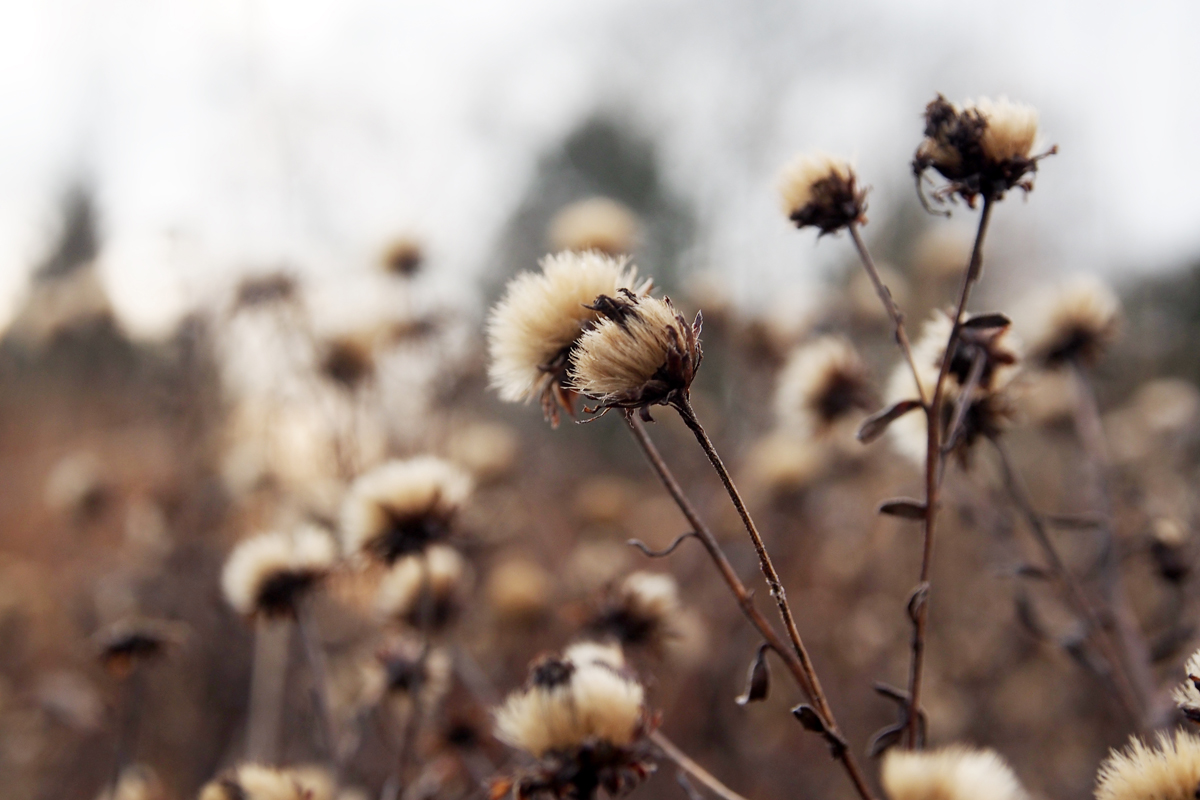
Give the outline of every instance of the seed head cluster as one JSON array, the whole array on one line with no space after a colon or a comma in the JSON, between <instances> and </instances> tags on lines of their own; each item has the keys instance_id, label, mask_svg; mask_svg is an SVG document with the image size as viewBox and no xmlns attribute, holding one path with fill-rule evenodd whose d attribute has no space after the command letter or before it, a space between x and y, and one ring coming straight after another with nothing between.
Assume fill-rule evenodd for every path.
<instances>
[{"instance_id":1,"label":"seed head cluster","mask_svg":"<svg viewBox=\"0 0 1200 800\"><path fill-rule=\"evenodd\" d=\"M390 461L362 475L352 484L342 505L341 528L343 547L347 554L359 554L389 564L406 555L420 552L431 543L443 540L449 535L452 519L471 494L472 482L469 476L455 465L431 455L411 459Z\"/></svg>"},{"instance_id":2,"label":"seed head cluster","mask_svg":"<svg viewBox=\"0 0 1200 800\"><path fill-rule=\"evenodd\" d=\"M650 290L650 281L637 282L637 269L624 258L611 257L595 251L577 252L566 251L543 258L540 272L524 272L509 283L503 297L492 310L487 327L490 362L489 379L501 399L510 402L527 402L538 397L546 419L557 425L560 409L574 414L574 398L567 373L575 347L581 336L602 318L601 312L592 307L599 295L614 296L625 290L641 296Z\"/></svg>"}]
</instances>

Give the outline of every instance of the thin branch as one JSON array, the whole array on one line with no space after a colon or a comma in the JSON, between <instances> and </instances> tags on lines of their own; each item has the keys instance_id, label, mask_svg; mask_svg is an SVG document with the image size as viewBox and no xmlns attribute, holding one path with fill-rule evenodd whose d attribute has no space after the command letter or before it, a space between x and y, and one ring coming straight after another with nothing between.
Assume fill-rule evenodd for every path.
<instances>
[{"instance_id":1,"label":"thin branch","mask_svg":"<svg viewBox=\"0 0 1200 800\"><path fill-rule=\"evenodd\" d=\"M849 233L862 262L879 298L892 322L894 338L912 372L918 395L922 405L927 405L929 400L926 396L914 358L904 323L904 318L889 289L883 281L873 260L858 230L858 223L851 223L848 227Z\"/></svg>"},{"instance_id":2,"label":"thin branch","mask_svg":"<svg viewBox=\"0 0 1200 800\"><path fill-rule=\"evenodd\" d=\"M746 800L746 798L731 789L692 759L672 742L659 730L655 730L649 736L650 740L672 761L685 772L724 800Z\"/></svg>"},{"instance_id":3,"label":"thin branch","mask_svg":"<svg viewBox=\"0 0 1200 800\"><path fill-rule=\"evenodd\" d=\"M286 619L280 620L260 614L255 623L254 646L250 695L250 707L247 724L246 759L254 763L273 764L278 756L278 736L285 693L291 628Z\"/></svg>"},{"instance_id":4,"label":"thin branch","mask_svg":"<svg viewBox=\"0 0 1200 800\"><path fill-rule=\"evenodd\" d=\"M312 692L316 709L317 725L322 745L326 750L331 763L337 768L340 762L335 731L336 727L333 719L324 656L316 640L315 621L313 617L310 598L302 598L296 605L295 614L296 626L307 660L313 685Z\"/></svg>"},{"instance_id":5,"label":"thin branch","mask_svg":"<svg viewBox=\"0 0 1200 800\"><path fill-rule=\"evenodd\" d=\"M1035 540L1048 560L1052 571L1062 584L1073 608L1084 620L1094 642L1109 665L1109 675L1122 706L1136 723L1140 724L1142 717L1141 702L1133 688L1117 649L1109 637L1098 613L1075 578L1070 572L1050 537L1041 517L1036 511L1026 489L1016 472L1006 449L997 439L993 438L992 443L997 453L1005 487L1014 503L1022 513Z\"/></svg>"},{"instance_id":6,"label":"thin branch","mask_svg":"<svg viewBox=\"0 0 1200 800\"><path fill-rule=\"evenodd\" d=\"M783 640L755 605L751 595L736 573L717 540L685 494L646 431L643 423L630 412L624 412L622 416L635 440L641 448L651 466L688 521L734 596L743 613L764 639L783 661L804 695L812 702L816 703L815 691L803 664L794 651ZM849 748L845 748L837 757L862 800L874 800L862 773ZM828 727L837 730L831 717Z\"/></svg>"},{"instance_id":7,"label":"thin branch","mask_svg":"<svg viewBox=\"0 0 1200 800\"><path fill-rule=\"evenodd\" d=\"M929 597L931 590L930 577L935 536L941 457L940 429L946 380L957 344L970 293L982 261L982 249L994 202L985 196L970 260L964 274L952 328L943 356L931 401L926 405L927 441L925 472L926 513L924 529L921 567L918 585L926 587L925 596L913 611L914 631L912 646L908 692L911 701L906 728L906 736L909 748L917 748L919 744L920 698L928 615Z\"/></svg>"}]
</instances>

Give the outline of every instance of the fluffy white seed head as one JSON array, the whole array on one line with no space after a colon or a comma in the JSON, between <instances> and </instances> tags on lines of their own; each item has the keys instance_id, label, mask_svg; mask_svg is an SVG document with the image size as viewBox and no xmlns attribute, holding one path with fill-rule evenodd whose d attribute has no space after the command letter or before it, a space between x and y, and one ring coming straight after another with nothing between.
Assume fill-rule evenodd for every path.
<instances>
[{"instance_id":1,"label":"fluffy white seed head","mask_svg":"<svg viewBox=\"0 0 1200 800\"><path fill-rule=\"evenodd\" d=\"M1197 689L1196 681L1200 679L1200 651L1196 651L1187 661L1184 682L1173 690L1173 698L1176 704L1186 716L1194 721L1200 721L1200 689Z\"/></svg>"},{"instance_id":2,"label":"fluffy white seed head","mask_svg":"<svg viewBox=\"0 0 1200 800\"><path fill-rule=\"evenodd\" d=\"M489 346L489 380L503 401L526 402L543 395L567 365L569 352L584 331L600 318L600 312L587 308L601 295L615 296L623 288L643 293L649 290L649 280L638 285L636 268L625 258L615 258L592 251L579 253L566 251L543 258L540 272L523 272L509 283L503 297L492 310L487 327Z\"/></svg>"},{"instance_id":3,"label":"fluffy white seed head","mask_svg":"<svg viewBox=\"0 0 1200 800\"><path fill-rule=\"evenodd\" d=\"M974 750L959 745L935 751L912 751L893 748L887 751L881 769L881 781L889 800L1026 800L1027 794L1010 768L998 754L990 750Z\"/></svg>"},{"instance_id":4,"label":"fluffy white seed head","mask_svg":"<svg viewBox=\"0 0 1200 800\"><path fill-rule=\"evenodd\" d=\"M432 456L422 456L413 459L390 461L362 475L352 484L343 503L341 515L341 531L343 547L348 554L366 554L390 563L400 556L420 551L429 543L445 536L451 519L469 497L472 487L471 478L454 464Z\"/></svg>"},{"instance_id":5,"label":"fluffy white seed head","mask_svg":"<svg viewBox=\"0 0 1200 800\"><path fill-rule=\"evenodd\" d=\"M1003 96L998 99L981 98L973 102L969 101L964 105L964 110L975 109L982 117L986 123L982 136L981 145L986 157L998 163L1019 158L1029 158L1033 151L1038 131L1038 113L1032 106L1011 101Z\"/></svg>"},{"instance_id":6,"label":"fluffy white seed head","mask_svg":"<svg viewBox=\"0 0 1200 800\"><path fill-rule=\"evenodd\" d=\"M606 404L634 406L661 402L674 392L687 392L700 360L700 351L694 328L686 323L669 300L647 297L606 298L613 309L581 337L571 357L571 389Z\"/></svg>"},{"instance_id":7,"label":"fluffy white seed head","mask_svg":"<svg viewBox=\"0 0 1200 800\"><path fill-rule=\"evenodd\" d=\"M626 606L635 614L648 620L654 620L666 626L680 607L678 584L672 576L664 573L639 571L628 575L621 585L621 595Z\"/></svg>"},{"instance_id":8,"label":"fluffy white seed head","mask_svg":"<svg viewBox=\"0 0 1200 800\"><path fill-rule=\"evenodd\" d=\"M260 612L270 614L288 613L293 609L295 601L333 569L337 556L335 544L331 536L318 528L307 526L292 532L273 532L261 534L242 541L231 552L222 570L221 585L226 601L238 612L248 615Z\"/></svg>"},{"instance_id":9,"label":"fluffy white seed head","mask_svg":"<svg viewBox=\"0 0 1200 800\"><path fill-rule=\"evenodd\" d=\"M784 168L779 184L783 212L797 227L816 226L824 233L832 232L860 219L865 211L865 193L857 189L854 170L847 161L822 153L812 153L799 156Z\"/></svg>"},{"instance_id":10,"label":"fluffy white seed head","mask_svg":"<svg viewBox=\"0 0 1200 800\"><path fill-rule=\"evenodd\" d=\"M630 253L634 248L638 235L638 219L630 209L617 201L604 197L595 197L573 203L560 211L551 222L548 233L551 246L556 250L583 251L594 250L613 256Z\"/></svg>"},{"instance_id":11,"label":"fluffy white seed head","mask_svg":"<svg viewBox=\"0 0 1200 800\"><path fill-rule=\"evenodd\" d=\"M839 337L825 336L813 342L797 347L790 353L780 374L775 393L775 409L779 422L803 437L813 437L828 433L833 425L869 405L867 369L859 354L849 342Z\"/></svg>"},{"instance_id":12,"label":"fluffy white seed head","mask_svg":"<svg viewBox=\"0 0 1200 800\"><path fill-rule=\"evenodd\" d=\"M1096 800L1194 800L1197 787L1200 783L1200 738L1182 730L1177 730L1173 738L1167 733L1158 734L1155 747L1146 744L1137 737L1132 737L1125 751L1113 751L1097 772Z\"/></svg>"},{"instance_id":13,"label":"fluffy white seed head","mask_svg":"<svg viewBox=\"0 0 1200 800\"><path fill-rule=\"evenodd\" d=\"M594 643L580 643L570 648L561 660L548 659L534 666L532 679L527 687L512 694L496 712L496 734L501 740L538 758L552 752L571 752L588 743L604 742L616 747L627 747L640 735L645 717L644 688L623 667L623 659L618 648Z\"/></svg>"},{"instance_id":14,"label":"fluffy white seed head","mask_svg":"<svg viewBox=\"0 0 1200 800\"><path fill-rule=\"evenodd\" d=\"M831 177L842 180L848 180L853 172L848 162L824 153L806 153L798 156L785 167L781 174L779 184L780 197L784 214L790 217L810 204L814 197L814 185Z\"/></svg>"},{"instance_id":15,"label":"fluffy white seed head","mask_svg":"<svg viewBox=\"0 0 1200 800\"><path fill-rule=\"evenodd\" d=\"M325 770L315 767L278 768L254 764L242 764L207 784L201 791L198 800L331 800L334 796L334 784L331 777Z\"/></svg>"},{"instance_id":16,"label":"fluffy white seed head","mask_svg":"<svg viewBox=\"0 0 1200 800\"><path fill-rule=\"evenodd\" d=\"M1054 289L1031 298L1025 306L1029 308L1025 337L1031 357L1049 367L1075 360L1091 361L1096 359L1115 338L1120 326L1121 304L1115 292L1105 283L1094 276L1080 275L1066 281Z\"/></svg>"},{"instance_id":17,"label":"fluffy white seed head","mask_svg":"<svg viewBox=\"0 0 1200 800\"><path fill-rule=\"evenodd\" d=\"M463 558L454 548L443 545L432 545L421 555L408 556L399 560L382 579L377 590L377 611L385 618L403 621L416 625L421 623L423 590L428 592L433 625L446 622L456 609L466 580L467 567Z\"/></svg>"}]
</instances>

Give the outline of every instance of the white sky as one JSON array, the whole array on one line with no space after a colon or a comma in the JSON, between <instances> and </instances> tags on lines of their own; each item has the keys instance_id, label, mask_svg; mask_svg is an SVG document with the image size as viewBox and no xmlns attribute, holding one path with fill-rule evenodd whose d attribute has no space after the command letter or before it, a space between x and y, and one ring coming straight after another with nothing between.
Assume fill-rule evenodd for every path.
<instances>
[{"instance_id":1,"label":"white sky","mask_svg":"<svg viewBox=\"0 0 1200 800\"><path fill-rule=\"evenodd\" d=\"M700 215L699 264L729 272L740 298L753 302L814 273L837 248L787 229L774 206L776 171L795 150L817 148L854 156L880 210L910 188L907 163L920 134L919 111L937 90L954 100L1004 93L1040 107L1045 135L1062 146L1062 154L1046 164L1030 202L1005 204L996 233L1024 242L1049 269L1153 270L1200 255L1200 146L1200 4L1190 0L1130 3L930 0L791 3L679 0L400 2L393 0L7 0L0 9L0 307L0 321L8 316L55 230L58 200L71 180L84 174L97 189L104 239L103 274L118 309L135 331L162 332L190 305L212 296L240 270L285 264L330 279L366 272L382 242L397 231L416 231L429 243L442 291L462 289L477 273L523 191L538 155L596 107L619 109L657 138L671 189L695 203Z\"/></svg>"}]
</instances>

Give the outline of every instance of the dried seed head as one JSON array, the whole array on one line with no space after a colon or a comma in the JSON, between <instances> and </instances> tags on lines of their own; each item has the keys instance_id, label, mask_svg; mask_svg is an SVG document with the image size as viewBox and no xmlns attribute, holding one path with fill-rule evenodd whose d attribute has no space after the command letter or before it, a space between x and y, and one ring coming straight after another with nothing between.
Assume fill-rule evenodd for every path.
<instances>
[{"instance_id":1,"label":"dried seed head","mask_svg":"<svg viewBox=\"0 0 1200 800\"><path fill-rule=\"evenodd\" d=\"M825 336L815 341L795 348L789 356L779 377L775 395L775 409L779 421L802 437L818 437L829 433L836 424L862 410L870 409L874 401L869 385L866 366L852 345L841 337Z\"/></svg>"},{"instance_id":2,"label":"dried seed head","mask_svg":"<svg viewBox=\"0 0 1200 800\"><path fill-rule=\"evenodd\" d=\"M336 548L332 537L322 530L310 526L301 528L292 533L274 532L258 535L240 542L229 555L222 572L221 582L226 601L237 611L246 615L261 613L270 616L294 614L297 602L332 570L336 560Z\"/></svg>"},{"instance_id":3,"label":"dried seed head","mask_svg":"<svg viewBox=\"0 0 1200 800\"><path fill-rule=\"evenodd\" d=\"M881 781L889 800L1026 800L1028 795L1010 768L998 754L990 750L973 750L959 745L933 751L911 751L894 748L888 750L884 757L881 772Z\"/></svg>"},{"instance_id":4,"label":"dried seed head","mask_svg":"<svg viewBox=\"0 0 1200 800\"><path fill-rule=\"evenodd\" d=\"M553 249L581 252L592 250L612 256L618 256L632 252L636 243L638 234L638 221L633 212L623 204L605 197L596 197L574 203L561 210L554 218L549 227L548 237Z\"/></svg>"},{"instance_id":5,"label":"dried seed head","mask_svg":"<svg viewBox=\"0 0 1200 800\"><path fill-rule=\"evenodd\" d=\"M538 758L551 753L569 754L584 747L604 746L618 748L628 747L641 735L645 722L644 691L640 683L623 668L623 659L618 648L588 643L574 646L561 659L549 658L535 663L526 687L510 695L496 713L496 734L501 740Z\"/></svg>"},{"instance_id":6,"label":"dried seed head","mask_svg":"<svg viewBox=\"0 0 1200 800\"><path fill-rule=\"evenodd\" d=\"M1036 172L1038 160L1055 152L1053 148L1041 155L1032 155L1037 133L1037 113L1032 107L1012 102L1005 98L994 101L986 98L965 103L960 110L940 95L927 105L925 116L925 138L917 149L913 162L913 171L919 181L928 169L933 168L949 181L948 186L934 197L941 199L957 194L971 206L979 195L991 200L1000 200L1009 189L1017 187L1027 191L1032 189L1031 175Z\"/></svg>"},{"instance_id":7,"label":"dried seed head","mask_svg":"<svg viewBox=\"0 0 1200 800\"><path fill-rule=\"evenodd\" d=\"M439 458L423 456L403 461L390 461L358 477L351 486L343 503L341 515L341 531L343 547L348 554L362 554L389 564L402 556L422 551L429 544L443 539L449 535L451 521L471 493L471 480L461 469Z\"/></svg>"},{"instance_id":8,"label":"dried seed head","mask_svg":"<svg viewBox=\"0 0 1200 800\"><path fill-rule=\"evenodd\" d=\"M388 245L381 256L381 265L386 272L394 276L406 278L411 277L418 272L424 260L424 253L420 243L415 239L408 237L400 237Z\"/></svg>"},{"instance_id":9,"label":"dried seed head","mask_svg":"<svg viewBox=\"0 0 1200 800\"><path fill-rule=\"evenodd\" d=\"M467 566L461 555L453 548L443 545L432 545L421 554L404 557L396 563L382 580L377 590L376 607L382 616L419 629L441 630L455 620L463 604L467 580Z\"/></svg>"},{"instance_id":10,"label":"dried seed head","mask_svg":"<svg viewBox=\"0 0 1200 800\"><path fill-rule=\"evenodd\" d=\"M1048 293L1031 301L1030 325L1026 337L1031 358L1048 367L1054 367L1071 362L1095 362L1118 335L1120 320L1120 301L1109 286L1093 276L1078 276Z\"/></svg>"},{"instance_id":11,"label":"dried seed head","mask_svg":"<svg viewBox=\"0 0 1200 800\"><path fill-rule=\"evenodd\" d=\"M315 767L278 768L252 764L243 764L228 771L205 786L200 792L199 800L333 800L335 788L332 778L325 770Z\"/></svg>"},{"instance_id":12,"label":"dried seed head","mask_svg":"<svg viewBox=\"0 0 1200 800\"><path fill-rule=\"evenodd\" d=\"M637 268L629 264L626 258L614 258L592 251L582 253L564 252L545 257L540 263L541 271L521 273L509 283L504 296L493 309L488 320L489 358L489 379L503 401L526 402L534 398L540 399L546 419L557 425L559 408L574 412L574 397L570 390L567 373L572 353L581 335L601 318L601 312L590 307L600 295L617 295L623 288L642 295L649 291L650 281L637 282Z\"/></svg>"},{"instance_id":13,"label":"dried seed head","mask_svg":"<svg viewBox=\"0 0 1200 800\"><path fill-rule=\"evenodd\" d=\"M662 652L668 640L675 635L674 622L681 610L676 581L671 575L639 571L631 574L603 601L585 625L585 630L592 636L602 639L610 638L628 648L643 647L657 653Z\"/></svg>"},{"instance_id":14,"label":"dried seed head","mask_svg":"<svg viewBox=\"0 0 1200 800\"><path fill-rule=\"evenodd\" d=\"M109 672L119 676L128 675L138 664L155 660L163 656L168 649L181 643L184 638L184 630L181 624L160 620L132 617L118 621L97 632L93 639L100 662Z\"/></svg>"},{"instance_id":15,"label":"dried seed head","mask_svg":"<svg viewBox=\"0 0 1200 800\"><path fill-rule=\"evenodd\" d=\"M318 368L321 375L344 389L353 390L370 379L375 371L375 361L372 335L368 333L355 333L336 336L320 344L318 356Z\"/></svg>"},{"instance_id":16,"label":"dried seed head","mask_svg":"<svg viewBox=\"0 0 1200 800\"><path fill-rule=\"evenodd\" d=\"M1185 681L1173 691L1173 698L1179 708L1188 719L1194 722L1200 722L1200 688L1197 684L1200 680L1200 651L1196 651L1189 659L1186 665L1185 676Z\"/></svg>"},{"instance_id":17,"label":"dried seed head","mask_svg":"<svg viewBox=\"0 0 1200 800\"><path fill-rule=\"evenodd\" d=\"M644 408L656 404L666 404L686 398L702 357L699 341L701 318L698 313L691 326L676 311L670 300L638 296L629 291L613 297L602 295L591 305L605 316L582 336L571 357L571 389L598 401L598 408Z\"/></svg>"},{"instance_id":18,"label":"dried seed head","mask_svg":"<svg viewBox=\"0 0 1200 800\"><path fill-rule=\"evenodd\" d=\"M982 360L980 379L973 390L955 453L965 462L971 447L979 438L997 436L1006 429L1014 413L1014 402L1011 389L1018 373L1021 356L1020 346L1009 326L990 328L963 328L946 379L942 409L943 441L977 358ZM953 322L949 315L938 311L926 322L920 338L913 347L913 356L926 398L932 398ZM924 414L914 412L902 416L890 425L888 433L896 449L917 464L923 464L926 456L926 422ZM918 392L909 366L902 362L895 367L886 392L888 404L918 397Z\"/></svg>"},{"instance_id":19,"label":"dried seed head","mask_svg":"<svg viewBox=\"0 0 1200 800\"><path fill-rule=\"evenodd\" d=\"M1200 784L1200 738L1178 729L1173 738L1165 733L1158 734L1155 748L1132 736L1126 751L1113 751L1098 772L1095 793L1096 800L1144 800L1149 797L1158 800L1195 800L1197 788Z\"/></svg>"},{"instance_id":20,"label":"dried seed head","mask_svg":"<svg viewBox=\"0 0 1200 800\"><path fill-rule=\"evenodd\" d=\"M423 707L431 708L450 691L453 677L453 668L451 654L444 647L433 647L426 652L422 642L415 640L401 640L393 643L376 654L384 673L384 687L393 699L411 701L415 695Z\"/></svg>"},{"instance_id":21,"label":"dried seed head","mask_svg":"<svg viewBox=\"0 0 1200 800\"><path fill-rule=\"evenodd\" d=\"M865 222L866 190L858 188L856 176L849 163L825 154L805 154L796 159L783 170L780 186L784 214L799 228L811 226L819 228L822 235L836 231L855 223Z\"/></svg>"}]
</instances>

